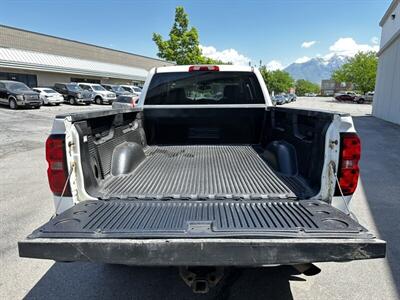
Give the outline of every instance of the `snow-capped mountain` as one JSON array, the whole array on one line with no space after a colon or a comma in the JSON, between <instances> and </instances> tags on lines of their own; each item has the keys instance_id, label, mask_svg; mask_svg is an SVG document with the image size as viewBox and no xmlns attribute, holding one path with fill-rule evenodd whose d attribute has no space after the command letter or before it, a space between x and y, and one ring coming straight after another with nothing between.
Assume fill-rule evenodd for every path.
<instances>
[{"instance_id":1,"label":"snow-capped mountain","mask_svg":"<svg viewBox=\"0 0 400 300\"><path fill-rule=\"evenodd\" d=\"M288 66L283 70L287 71L295 80L301 79L305 79L311 81L315 83L320 84L322 79L330 79L331 75L336 69L340 68L343 64L347 62L348 58L349 57L337 55L333 55L327 58L319 57L313 58L303 63L293 63Z\"/></svg>"}]
</instances>

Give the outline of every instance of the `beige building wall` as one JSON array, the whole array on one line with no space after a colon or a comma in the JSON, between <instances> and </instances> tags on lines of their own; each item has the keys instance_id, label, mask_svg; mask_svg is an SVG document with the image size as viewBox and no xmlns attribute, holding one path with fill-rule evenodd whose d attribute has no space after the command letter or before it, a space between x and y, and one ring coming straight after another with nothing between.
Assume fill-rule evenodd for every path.
<instances>
[{"instance_id":1,"label":"beige building wall","mask_svg":"<svg viewBox=\"0 0 400 300\"><path fill-rule=\"evenodd\" d=\"M23 70L19 69L9 68L0 67L0 72L12 73L27 74L36 75L37 73L37 71L29 70Z\"/></svg>"},{"instance_id":2,"label":"beige building wall","mask_svg":"<svg viewBox=\"0 0 400 300\"><path fill-rule=\"evenodd\" d=\"M80 78L100 80L102 83L117 84L125 84L129 85L135 82L129 80L112 78L105 78L90 76L86 76L74 74L57 73L47 72L35 71L20 69L5 68L1 67L0 72L36 75L37 77L38 87L52 87L55 83L59 82L63 83L64 82L70 82L72 78Z\"/></svg>"},{"instance_id":3,"label":"beige building wall","mask_svg":"<svg viewBox=\"0 0 400 300\"><path fill-rule=\"evenodd\" d=\"M11 27L0 25L0 48L8 48L17 49L63 56L98 62L120 65L142 69L149 70L154 67L173 65L172 63L161 60L98 46L33 32ZM97 77L57 72L49 69L50 72L42 71L32 71L29 66L24 68L16 66L4 65L7 67L0 67L0 72L36 75L38 86L52 86L57 82L70 82L72 78L97 79L102 83L119 84L137 84L141 85L145 82L126 80L128 79Z\"/></svg>"},{"instance_id":4,"label":"beige building wall","mask_svg":"<svg viewBox=\"0 0 400 300\"><path fill-rule=\"evenodd\" d=\"M12 48L47 53L96 61L117 64L149 70L154 67L173 65L172 63L157 59L111 49L56 37L27 31L15 28L0 25L0 47Z\"/></svg>"},{"instance_id":5,"label":"beige building wall","mask_svg":"<svg viewBox=\"0 0 400 300\"><path fill-rule=\"evenodd\" d=\"M41 72L36 72L37 76L38 84L38 86L43 87L50 87L54 85L57 82L63 83L64 82L70 82L70 80L71 76L67 74L51 73Z\"/></svg>"},{"instance_id":6,"label":"beige building wall","mask_svg":"<svg viewBox=\"0 0 400 300\"><path fill-rule=\"evenodd\" d=\"M107 79L103 79L102 78L101 83L116 84L122 84L129 85L133 84L133 82L128 80L120 79L109 78ZM136 84L142 84L142 82L136 82Z\"/></svg>"}]
</instances>

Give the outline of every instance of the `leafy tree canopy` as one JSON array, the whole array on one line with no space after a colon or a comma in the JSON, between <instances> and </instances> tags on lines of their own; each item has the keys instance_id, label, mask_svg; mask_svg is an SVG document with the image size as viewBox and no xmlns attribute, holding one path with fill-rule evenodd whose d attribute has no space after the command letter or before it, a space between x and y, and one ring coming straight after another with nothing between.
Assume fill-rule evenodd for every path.
<instances>
[{"instance_id":1,"label":"leafy tree canopy","mask_svg":"<svg viewBox=\"0 0 400 300\"><path fill-rule=\"evenodd\" d=\"M288 72L280 70L270 71L264 66L262 66L261 68L260 66L260 71L263 77L269 91L269 92L280 93L284 92L288 92L290 88L294 87L294 80Z\"/></svg>"},{"instance_id":2,"label":"leafy tree canopy","mask_svg":"<svg viewBox=\"0 0 400 300\"><path fill-rule=\"evenodd\" d=\"M169 40L163 40L162 36L157 33L153 33L153 40L156 44L158 48L158 52L157 54L160 58L175 62L179 65L192 64L223 64L223 62L209 58L203 56L199 44L199 37L197 29L194 27L189 27L189 18L183 7L177 6L175 12L175 20L169 35Z\"/></svg>"},{"instance_id":3,"label":"leafy tree canopy","mask_svg":"<svg viewBox=\"0 0 400 300\"><path fill-rule=\"evenodd\" d=\"M303 79L299 79L298 81L297 79L295 86L297 95L302 96L306 94L307 93L317 93L317 95L320 91L320 87L319 85L307 80Z\"/></svg>"},{"instance_id":4,"label":"leafy tree canopy","mask_svg":"<svg viewBox=\"0 0 400 300\"><path fill-rule=\"evenodd\" d=\"M375 88L375 84L378 61L376 53L371 51L372 52L360 52L358 53L340 68L332 74L332 79L338 82L350 82L354 84L356 90L360 90L363 94L369 91L373 91Z\"/></svg>"}]
</instances>

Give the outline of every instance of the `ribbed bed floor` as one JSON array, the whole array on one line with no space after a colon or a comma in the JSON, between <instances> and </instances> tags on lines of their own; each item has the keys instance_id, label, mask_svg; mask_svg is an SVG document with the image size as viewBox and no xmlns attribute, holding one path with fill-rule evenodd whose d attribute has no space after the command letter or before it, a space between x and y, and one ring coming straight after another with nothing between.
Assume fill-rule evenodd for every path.
<instances>
[{"instance_id":1,"label":"ribbed bed floor","mask_svg":"<svg viewBox=\"0 0 400 300\"><path fill-rule=\"evenodd\" d=\"M129 175L110 176L102 187L102 193L107 197L117 197L124 198L128 197L177 198L202 199L241 197L250 199L261 198L284 198L295 197L306 188L299 178L293 177L288 178L277 175L258 155L252 146L197 145L193 146L150 146L145 149L146 159Z\"/></svg>"}]
</instances>

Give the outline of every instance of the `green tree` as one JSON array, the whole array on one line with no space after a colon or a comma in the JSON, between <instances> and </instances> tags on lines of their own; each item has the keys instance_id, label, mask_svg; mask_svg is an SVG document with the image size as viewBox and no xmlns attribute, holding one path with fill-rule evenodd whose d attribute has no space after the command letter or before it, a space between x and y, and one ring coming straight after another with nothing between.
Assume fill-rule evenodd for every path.
<instances>
[{"instance_id":1,"label":"green tree","mask_svg":"<svg viewBox=\"0 0 400 300\"><path fill-rule=\"evenodd\" d=\"M179 65L188 64L220 64L224 62L214 60L203 56L199 44L199 37L197 29L194 27L189 27L189 18L183 7L177 6L175 12L175 20L169 35L169 40L163 40L162 36L157 33L153 33L153 40L156 44L158 48L158 52L157 54L160 58L175 62Z\"/></svg>"},{"instance_id":2,"label":"green tree","mask_svg":"<svg viewBox=\"0 0 400 300\"><path fill-rule=\"evenodd\" d=\"M262 75L269 91L270 92L274 91L276 93L288 92L288 90L292 87L294 87L294 80L289 73L281 70L269 71L265 66L261 66L263 67L260 67L260 72Z\"/></svg>"},{"instance_id":3,"label":"green tree","mask_svg":"<svg viewBox=\"0 0 400 300\"><path fill-rule=\"evenodd\" d=\"M298 81L297 79L295 86L297 95L302 96L306 93L317 93L317 95L320 91L320 87L319 85L304 79L299 79Z\"/></svg>"},{"instance_id":4,"label":"green tree","mask_svg":"<svg viewBox=\"0 0 400 300\"><path fill-rule=\"evenodd\" d=\"M354 84L356 90L360 90L363 94L369 91L373 91L375 88L375 84L378 61L376 53L371 51L366 53L360 52L358 53L340 68L332 74L332 79L338 82L350 82Z\"/></svg>"}]
</instances>

